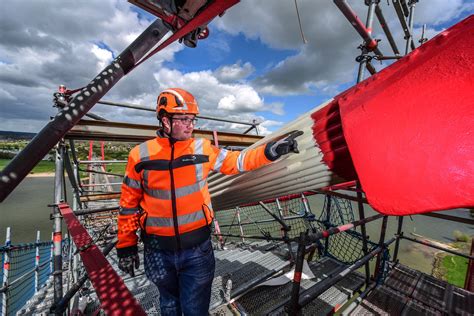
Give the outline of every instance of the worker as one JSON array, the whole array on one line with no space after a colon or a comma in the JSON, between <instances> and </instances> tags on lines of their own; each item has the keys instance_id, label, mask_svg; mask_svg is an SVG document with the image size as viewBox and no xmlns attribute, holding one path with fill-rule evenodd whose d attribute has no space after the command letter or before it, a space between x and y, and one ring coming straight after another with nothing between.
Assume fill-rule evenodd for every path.
<instances>
[{"instance_id":1,"label":"worker","mask_svg":"<svg viewBox=\"0 0 474 316\"><path fill-rule=\"evenodd\" d=\"M210 238L213 219L213 211L207 181L208 174L212 170L226 174L235 174L256 169L269 163L290 152L298 152L296 138L303 132L293 132L288 136L253 149L242 151L231 151L213 146L209 140L200 138L191 138L199 112L198 105L192 94L180 88L171 88L160 93L157 99L156 111L160 126L156 137L133 148L130 153L121 190L120 209L118 219L118 242L116 248L119 260L119 268L132 276L139 265L137 230L139 230L144 244L144 262L146 275L159 289L161 315L207 315L210 303L211 287L214 276L215 260Z\"/></svg>"}]
</instances>

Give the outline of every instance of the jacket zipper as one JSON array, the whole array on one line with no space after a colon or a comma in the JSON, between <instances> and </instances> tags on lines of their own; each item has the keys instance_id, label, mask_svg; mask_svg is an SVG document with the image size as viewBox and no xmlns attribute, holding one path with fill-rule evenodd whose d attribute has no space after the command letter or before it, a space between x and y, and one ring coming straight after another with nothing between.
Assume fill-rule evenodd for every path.
<instances>
[{"instance_id":1,"label":"jacket zipper","mask_svg":"<svg viewBox=\"0 0 474 316\"><path fill-rule=\"evenodd\" d=\"M175 186L173 172L172 164L174 159L174 143L170 141L171 145L171 159L169 163L169 168L171 184L171 199L172 203L173 221L175 233L178 249L181 249L181 245L179 232L178 223L177 212L176 199Z\"/></svg>"}]
</instances>

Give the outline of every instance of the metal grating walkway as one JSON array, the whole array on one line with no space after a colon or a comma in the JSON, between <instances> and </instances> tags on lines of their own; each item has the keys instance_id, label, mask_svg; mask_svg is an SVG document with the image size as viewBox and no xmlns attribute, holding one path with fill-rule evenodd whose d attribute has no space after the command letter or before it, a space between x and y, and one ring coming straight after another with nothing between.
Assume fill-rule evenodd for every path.
<instances>
[{"instance_id":1,"label":"metal grating walkway","mask_svg":"<svg viewBox=\"0 0 474 316\"><path fill-rule=\"evenodd\" d=\"M374 289L360 304L357 308L352 311L351 315L456 315L474 315L474 293L458 288L445 282L402 265L398 264L392 268L385 282L385 284Z\"/></svg>"},{"instance_id":2,"label":"metal grating walkway","mask_svg":"<svg viewBox=\"0 0 474 316\"><path fill-rule=\"evenodd\" d=\"M281 315L285 314L283 308L275 309L275 307L283 302L289 302L292 285L292 281L279 286L262 286L252 290L241 297L237 299L235 303L242 312L252 315ZM340 282L327 290L309 304L302 309L302 315L320 315L331 314L346 302L352 295L356 291L361 288L364 282L364 278L357 273L352 273L347 279ZM317 262L311 262L309 266L316 278L309 280L305 279L301 281L301 288L300 295L305 295L305 292L342 266L341 264L334 260L329 258L324 258Z\"/></svg>"},{"instance_id":3,"label":"metal grating walkway","mask_svg":"<svg viewBox=\"0 0 474 316\"><path fill-rule=\"evenodd\" d=\"M216 264L216 268L212 291L210 308L213 309L220 305L226 303L226 293L229 298L233 298L252 288L257 284L267 279L283 269L289 266L289 262L283 260L274 254L269 252L264 253L258 250L244 250L238 248L231 250L215 250ZM231 284L231 289L226 287Z\"/></svg>"}]
</instances>

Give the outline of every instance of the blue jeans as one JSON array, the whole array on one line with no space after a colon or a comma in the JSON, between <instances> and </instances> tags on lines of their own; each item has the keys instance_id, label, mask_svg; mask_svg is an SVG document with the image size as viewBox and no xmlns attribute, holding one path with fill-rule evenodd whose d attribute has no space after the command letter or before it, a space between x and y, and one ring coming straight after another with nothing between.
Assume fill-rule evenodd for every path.
<instances>
[{"instance_id":1,"label":"blue jeans","mask_svg":"<svg viewBox=\"0 0 474 316\"><path fill-rule=\"evenodd\" d=\"M160 295L160 302L161 316L174 315L208 315L210 301L212 281L213 281L215 268L215 260L210 238L201 244L189 249L174 251L155 249L145 246L144 262L146 275L158 288Z\"/></svg>"}]
</instances>

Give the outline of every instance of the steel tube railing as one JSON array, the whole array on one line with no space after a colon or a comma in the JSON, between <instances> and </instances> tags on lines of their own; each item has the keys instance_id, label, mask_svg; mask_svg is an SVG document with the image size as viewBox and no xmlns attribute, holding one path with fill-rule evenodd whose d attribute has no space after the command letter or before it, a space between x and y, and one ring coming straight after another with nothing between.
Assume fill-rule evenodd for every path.
<instances>
[{"instance_id":1,"label":"steel tube railing","mask_svg":"<svg viewBox=\"0 0 474 316\"><path fill-rule=\"evenodd\" d=\"M39 275L40 249L39 247L40 243L40 231L37 231L37 234L35 246L35 284L34 286L35 290L35 294L39 289Z\"/></svg>"},{"instance_id":2,"label":"steel tube railing","mask_svg":"<svg viewBox=\"0 0 474 316\"><path fill-rule=\"evenodd\" d=\"M397 235L397 236L401 236L402 235L403 217L404 216L399 216L398 218ZM395 244L394 254L393 257L393 261L396 262L398 257L399 246L400 242L400 238L398 238Z\"/></svg>"},{"instance_id":3,"label":"steel tube railing","mask_svg":"<svg viewBox=\"0 0 474 316\"><path fill-rule=\"evenodd\" d=\"M77 169L81 172L97 174L101 174L115 176L124 178L124 174L119 174L110 172L106 172L94 170L89 170L79 169L81 168Z\"/></svg>"},{"instance_id":4,"label":"steel tube railing","mask_svg":"<svg viewBox=\"0 0 474 316\"><path fill-rule=\"evenodd\" d=\"M236 210L236 212L237 218L240 232L241 236L244 236L244 234L243 230L240 216L240 211L238 207ZM246 238L242 237L241 238L242 243L244 243Z\"/></svg>"},{"instance_id":5,"label":"steel tube railing","mask_svg":"<svg viewBox=\"0 0 474 316\"><path fill-rule=\"evenodd\" d=\"M418 215L433 217L456 222L463 223L471 225L474 225L474 218L464 218L456 216L449 215L443 214L436 212L431 212L433 213L428 213L420 214Z\"/></svg>"},{"instance_id":6,"label":"steel tube railing","mask_svg":"<svg viewBox=\"0 0 474 316\"><path fill-rule=\"evenodd\" d=\"M314 192L322 194L329 195L357 202L358 200L359 199L355 196L352 196L350 195L337 192L333 191L326 191L318 189L317 190L313 190L313 192ZM362 202L366 204L368 204L368 202L366 198L362 198Z\"/></svg>"},{"instance_id":7,"label":"steel tube railing","mask_svg":"<svg viewBox=\"0 0 474 316\"><path fill-rule=\"evenodd\" d=\"M123 183L121 182L114 182L110 183L103 183L87 184L83 184L82 187L86 188L93 187L110 186L116 185L120 185Z\"/></svg>"},{"instance_id":8,"label":"steel tube railing","mask_svg":"<svg viewBox=\"0 0 474 316\"><path fill-rule=\"evenodd\" d=\"M330 228L329 222L330 224L330 218L331 206L332 200L330 196L326 196L326 200L327 202L325 210L326 212L326 217L324 223L323 223L325 228L328 229ZM324 254L327 255L328 255L329 249L329 239L326 239L325 241L324 250Z\"/></svg>"},{"instance_id":9,"label":"steel tube railing","mask_svg":"<svg viewBox=\"0 0 474 316\"><path fill-rule=\"evenodd\" d=\"M390 60L397 59L397 60L402 58L404 56L376 56L373 58L380 61L381 60Z\"/></svg>"},{"instance_id":10,"label":"steel tube railing","mask_svg":"<svg viewBox=\"0 0 474 316\"><path fill-rule=\"evenodd\" d=\"M380 253L396 240L396 238L392 238L392 239L388 241L381 247L380 246L371 251L371 252L357 261L353 264L339 272L338 274L327 278L318 283L312 288L305 292L302 296L299 301L299 305L302 307L310 303L313 299L317 297L329 288L338 282L349 274L358 269L362 266L367 262Z\"/></svg>"},{"instance_id":11,"label":"steel tube railing","mask_svg":"<svg viewBox=\"0 0 474 316\"><path fill-rule=\"evenodd\" d=\"M391 240L376 248L350 266L337 268L330 276L322 280L315 285L299 295L297 304L294 303L295 297L292 298L288 301L284 301L275 307L271 307L272 311L279 311L286 306L289 312L290 309L295 312L289 315L298 315L300 309L311 302L329 288L337 283L349 274L360 268L363 265L381 252L397 239L393 237ZM287 305L289 303L294 305L293 306Z\"/></svg>"},{"instance_id":12,"label":"steel tube railing","mask_svg":"<svg viewBox=\"0 0 474 316\"><path fill-rule=\"evenodd\" d=\"M381 227L381 229L379 241L379 245L383 245L385 241L385 237L388 219L388 217L384 215ZM377 281L380 275L381 275L380 270L381 270L380 267L382 259L381 257L382 255L380 252L377 256L376 262L374 270L374 279Z\"/></svg>"},{"instance_id":13,"label":"steel tube railing","mask_svg":"<svg viewBox=\"0 0 474 316\"><path fill-rule=\"evenodd\" d=\"M101 100L96 103L107 105L122 107L127 108L143 110L151 112L156 112L155 108L146 107L139 105L125 103L121 103L102 100ZM209 120L225 122L238 124L251 126L253 128L259 125L259 123L250 123L232 120L209 116L197 115L196 117L200 119L204 119Z\"/></svg>"},{"instance_id":14,"label":"steel tube railing","mask_svg":"<svg viewBox=\"0 0 474 316\"><path fill-rule=\"evenodd\" d=\"M49 261L46 261L34 268L29 270L23 274L12 281L10 281L2 286L0 289L0 293L6 293L10 287L14 286L15 285L27 277L38 271L43 267L49 264L51 260L47 260Z\"/></svg>"},{"instance_id":15,"label":"steel tube railing","mask_svg":"<svg viewBox=\"0 0 474 316\"><path fill-rule=\"evenodd\" d=\"M118 204L117 206L103 208L95 209L87 209L75 211L74 214L77 216L93 214L99 213L112 211L120 209L119 208Z\"/></svg>"},{"instance_id":16,"label":"steel tube railing","mask_svg":"<svg viewBox=\"0 0 474 316\"><path fill-rule=\"evenodd\" d=\"M100 165L104 164L121 163L127 163L127 160L99 160L101 161L93 160L79 160L78 163L81 164L96 164Z\"/></svg>"},{"instance_id":17,"label":"steel tube railing","mask_svg":"<svg viewBox=\"0 0 474 316\"><path fill-rule=\"evenodd\" d=\"M83 284L87 281L89 277L88 278L87 272L85 275L81 277L78 281L74 283L68 291L60 301L54 306L50 309L56 314L62 314L68 306L69 302L74 296L82 287ZM114 247L116 243L116 241L114 241L110 243L103 249L102 253L103 251L104 256L107 256Z\"/></svg>"},{"instance_id":18,"label":"steel tube railing","mask_svg":"<svg viewBox=\"0 0 474 316\"><path fill-rule=\"evenodd\" d=\"M256 239L261 240L276 241L280 241L284 242L287 241L283 238L276 237L256 236L245 236L233 234L212 234L216 237L222 236L223 237L234 237L239 238Z\"/></svg>"},{"instance_id":19,"label":"steel tube railing","mask_svg":"<svg viewBox=\"0 0 474 316\"><path fill-rule=\"evenodd\" d=\"M257 224L264 223L275 222L275 220L273 219L267 219L265 220L259 220L252 222L242 222L241 224L242 226L251 225L257 223ZM303 219L307 217L308 216L292 216L288 217L284 217L281 219L285 220L289 220L298 219L302 218ZM226 227L230 227L235 225L227 224L223 224L225 225L220 225L221 228Z\"/></svg>"},{"instance_id":20,"label":"steel tube railing","mask_svg":"<svg viewBox=\"0 0 474 316\"><path fill-rule=\"evenodd\" d=\"M88 195L84 195L80 197L80 201L83 202L88 202L93 201L104 200L119 199L121 194L121 192L111 192L109 193L94 194Z\"/></svg>"},{"instance_id":21,"label":"steel tube railing","mask_svg":"<svg viewBox=\"0 0 474 316\"><path fill-rule=\"evenodd\" d=\"M11 244L11 228L7 226L6 233L6 238L5 247L8 249L5 252L3 260L3 267L0 267L1 268L3 268L3 277L2 284L4 284L4 287L8 287L8 279L10 267L10 251L9 247ZM2 315L7 315L8 309L8 296L5 290L2 295Z\"/></svg>"},{"instance_id":22,"label":"steel tube railing","mask_svg":"<svg viewBox=\"0 0 474 316\"><path fill-rule=\"evenodd\" d=\"M301 232L299 237L299 241L297 251L293 281L290 299L290 302L288 308L288 315L297 315L299 308L299 297L301 282L302 273L304 261L305 252L306 244L306 237L307 233Z\"/></svg>"},{"instance_id":23,"label":"steel tube railing","mask_svg":"<svg viewBox=\"0 0 474 316\"><path fill-rule=\"evenodd\" d=\"M53 209L53 246L54 250L53 257L53 269L54 297L54 302L58 302L62 297L63 293L62 266L62 217L57 205L63 200L64 190L63 192L65 146L62 139L58 144L56 149L55 170L54 204Z\"/></svg>"},{"instance_id":24,"label":"steel tube railing","mask_svg":"<svg viewBox=\"0 0 474 316\"><path fill-rule=\"evenodd\" d=\"M414 17L415 3L418 1L415 1L411 0L409 6L409 20L408 24L410 37L406 39L406 42L405 55L408 54L410 48L410 44L412 44L411 46L412 50L415 49L415 45L413 39L413 31Z\"/></svg>"},{"instance_id":25,"label":"steel tube railing","mask_svg":"<svg viewBox=\"0 0 474 316\"><path fill-rule=\"evenodd\" d=\"M375 8L375 13L382 28L385 34L394 53L394 54L399 55L400 53L393 37L389 27L386 21L381 8L380 7L378 3Z\"/></svg>"},{"instance_id":26,"label":"steel tube railing","mask_svg":"<svg viewBox=\"0 0 474 316\"><path fill-rule=\"evenodd\" d=\"M367 239L366 228L365 224L361 224L362 244L362 248L364 255L367 255L368 253ZM364 219L365 217L364 206L362 202L362 192L360 190L357 192L358 202L359 219ZM370 269L368 261L365 265L366 286L368 286L370 281ZM361 189L360 181L359 183L357 180L357 189Z\"/></svg>"},{"instance_id":27,"label":"steel tube railing","mask_svg":"<svg viewBox=\"0 0 474 316\"><path fill-rule=\"evenodd\" d=\"M413 41L412 36L410 32L410 28L406 21L401 2L400 0L392 0L393 6L395 9L397 15L400 22L405 35L405 38L410 40L412 49L415 49L415 45Z\"/></svg>"},{"instance_id":28,"label":"steel tube railing","mask_svg":"<svg viewBox=\"0 0 474 316\"><path fill-rule=\"evenodd\" d=\"M474 260L474 256L469 255L465 254L455 251L439 246L435 245L430 242L426 240L421 240L404 236L403 235L399 235L399 239L404 239L417 243L436 249L444 251L454 255L460 256L465 258L468 259Z\"/></svg>"},{"instance_id":29,"label":"steel tube railing","mask_svg":"<svg viewBox=\"0 0 474 316\"><path fill-rule=\"evenodd\" d=\"M378 214L373 216L355 221L342 225L335 227L330 228L326 230L320 232L309 234L306 239L309 242L314 242L320 239L327 238L332 235L338 234L338 233L349 230L353 228L376 220L385 216L382 214ZM287 238L289 239L281 238L270 238L268 239L275 240L280 240L284 241L289 240L298 242L299 238ZM255 239L267 239L267 237L259 236L245 236L245 238L252 238L259 237ZM221 236L238 237L242 237L239 235L234 235L226 234ZM218 234L213 234L216 235Z\"/></svg>"},{"instance_id":30,"label":"steel tube railing","mask_svg":"<svg viewBox=\"0 0 474 316\"><path fill-rule=\"evenodd\" d=\"M365 29L366 33L367 31L368 36L372 38L372 31L373 19L376 5L379 0L368 0L368 8L367 19ZM357 82L361 82L364 78L364 69L367 68L372 75L376 72L374 67L370 63L370 67L368 58L362 58L359 65L359 69L358 73ZM362 48L362 55L365 55L372 48L366 43ZM382 53L378 50L377 46L375 46L380 56ZM378 43L373 39L371 40L375 42L375 45ZM372 42L370 45L374 45Z\"/></svg>"},{"instance_id":31,"label":"steel tube railing","mask_svg":"<svg viewBox=\"0 0 474 316\"><path fill-rule=\"evenodd\" d=\"M313 242L319 239L326 238L327 238L332 235L348 230L361 225L361 224L365 224L376 220L381 218L385 216L382 214L378 214L376 215L355 221L339 226L330 228L324 231L318 232L319 233L310 234L307 239L309 241Z\"/></svg>"},{"instance_id":32,"label":"steel tube railing","mask_svg":"<svg viewBox=\"0 0 474 316\"><path fill-rule=\"evenodd\" d=\"M376 40L372 37L367 28L360 20L348 3L344 0L333 0L336 5L364 40L366 45L371 49L378 55L383 55L379 49L377 48L377 44Z\"/></svg>"},{"instance_id":33,"label":"steel tube railing","mask_svg":"<svg viewBox=\"0 0 474 316\"><path fill-rule=\"evenodd\" d=\"M244 212L245 213L242 213L247 219L255 225L262 234L263 236L267 237L271 237L270 233L267 231L266 231L259 226L258 223L257 223Z\"/></svg>"}]
</instances>

